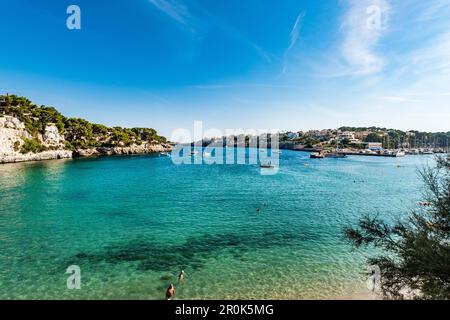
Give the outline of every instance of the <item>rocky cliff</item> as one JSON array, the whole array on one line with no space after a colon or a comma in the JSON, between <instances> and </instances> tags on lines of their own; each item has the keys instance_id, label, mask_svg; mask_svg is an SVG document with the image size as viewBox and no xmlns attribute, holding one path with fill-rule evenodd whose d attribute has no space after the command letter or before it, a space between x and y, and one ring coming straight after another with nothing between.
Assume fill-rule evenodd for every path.
<instances>
[{"instance_id":1,"label":"rocky cliff","mask_svg":"<svg viewBox=\"0 0 450 320\"><path fill-rule=\"evenodd\" d=\"M43 132L33 136L26 130L25 124L15 117L6 115L0 115L0 163L20 162L70 158L75 157L100 156L105 155L132 154L142 154L168 151L172 150L172 146L166 143L144 142L140 142L140 144L132 144L128 146L100 147L94 147L83 149L67 150L65 147L67 141L54 124L46 124ZM27 140L34 139L46 149L40 152L24 152L24 146Z\"/></svg>"},{"instance_id":2,"label":"rocky cliff","mask_svg":"<svg viewBox=\"0 0 450 320\"><path fill-rule=\"evenodd\" d=\"M2 116L0 119L0 156L11 155L19 151L24 142L23 138L32 139L31 135L26 131L24 123L13 117L7 116Z\"/></svg>"}]
</instances>

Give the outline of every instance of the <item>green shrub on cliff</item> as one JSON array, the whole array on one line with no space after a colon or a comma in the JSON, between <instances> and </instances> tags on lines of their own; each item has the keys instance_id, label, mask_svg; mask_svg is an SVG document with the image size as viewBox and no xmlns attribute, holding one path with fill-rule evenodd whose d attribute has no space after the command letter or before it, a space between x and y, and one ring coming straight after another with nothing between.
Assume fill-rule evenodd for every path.
<instances>
[{"instance_id":1,"label":"green shrub on cliff","mask_svg":"<svg viewBox=\"0 0 450 320\"><path fill-rule=\"evenodd\" d=\"M158 135L156 130L152 128L132 128L131 131L132 131L143 141L152 141L161 142L165 143L167 141L166 138Z\"/></svg>"},{"instance_id":2,"label":"green shrub on cliff","mask_svg":"<svg viewBox=\"0 0 450 320\"><path fill-rule=\"evenodd\" d=\"M94 135L98 135L105 136L109 134L109 128L106 126L99 124L93 124L92 127L93 133Z\"/></svg>"},{"instance_id":3,"label":"green shrub on cliff","mask_svg":"<svg viewBox=\"0 0 450 320\"><path fill-rule=\"evenodd\" d=\"M143 141L163 143L167 140L157 134L156 130L149 128L135 128L131 129L118 127L111 128L100 124L93 124L83 119L77 118L66 118L53 107L43 106L39 107L26 98L14 95L0 96L6 99L7 105L4 109L7 115L14 116L24 123L28 133L35 137L39 134L44 134L47 124L55 124L58 129L59 133L65 137L66 141L65 145L66 149L71 150L99 147L128 146L135 144L141 145ZM37 140L33 138L33 142L27 142L26 150L38 150L41 148L36 145Z\"/></svg>"},{"instance_id":4,"label":"green shrub on cliff","mask_svg":"<svg viewBox=\"0 0 450 320\"><path fill-rule=\"evenodd\" d=\"M132 136L129 131L120 127L114 127L112 130L112 140L116 145L123 146L129 146L132 142L132 138L133 136L134 138L134 133L130 132L133 134Z\"/></svg>"},{"instance_id":5,"label":"green shrub on cliff","mask_svg":"<svg viewBox=\"0 0 450 320\"><path fill-rule=\"evenodd\" d=\"M65 136L67 140L75 142L78 141L83 141L85 143L91 140L93 135L92 124L87 121L83 119L75 118L71 118L65 121L65 132L66 132Z\"/></svg>"},{"instance_id":6,"label":"green shrub on cliff","mask_svg":"<svg viewBox=\"0 0 450 320\"><path fill-rule=\"evenodd\" d=\"M38 153L46 150L46 147L41 144L36 138L29 139L25 138L23 138L24 142L24 144L23 144L20 152L24 154L31 152L34 153Z\"/></svg>"},{"instance_id":7,"label":"green shrub on cliff","mask_svg":"<svg viewBox=\"0 0 450 320\"><path fill-rule=\"evenodd\" d=\"M20 149L20 143L19 141L15 141L13 147L15 152L18 152Z\"/></svg>"}]
</instances>

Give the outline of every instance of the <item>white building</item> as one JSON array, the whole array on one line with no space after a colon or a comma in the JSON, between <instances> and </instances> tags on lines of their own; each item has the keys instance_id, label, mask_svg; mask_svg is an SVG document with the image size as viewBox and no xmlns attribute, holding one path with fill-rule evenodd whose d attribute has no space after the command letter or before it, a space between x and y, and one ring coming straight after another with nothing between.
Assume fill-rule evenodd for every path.
<instances>
[{"instance_id":1,"label":"white building","mask_svg":"<svg viewBox=\"0 0 450 320\"><path fill-rule=\"evenodd\" d=\"M355 138L355 133L350 131L347 131L338 133L337 139L340 141L347 140L348 140L350 144L360 144L363 142L360 140Z\"/></svg>"},{"instance_id":2,"label":"white building","mask_svg":"<svg viewBox=\"0 0 450 320\"><path fill-rule=\"evenodd\" d=\"M373 150L378 149L382 149L383 147L381 142L368 142L363 144L367 145L366 146L366 149L370 149Z\"/></svg>"}]
</instances>

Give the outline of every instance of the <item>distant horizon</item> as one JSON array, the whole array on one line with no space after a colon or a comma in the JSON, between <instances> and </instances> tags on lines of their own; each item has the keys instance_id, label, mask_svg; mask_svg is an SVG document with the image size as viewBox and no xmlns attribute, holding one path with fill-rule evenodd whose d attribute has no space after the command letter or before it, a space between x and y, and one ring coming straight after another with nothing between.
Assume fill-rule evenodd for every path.
<instances>
[{"instance_id":1,"label":"distant horizon","mask_svg":"<svg viewBox=\"0 0 450 320\"><path fill-rule=\"evenodd\" d=\"M0 19L0 36L8 49L0 51L0 90L28 97L36 103L54 106L67 116L84 118L93 122L126 127L153 127L166 137L177 128L191 129L195 120L202 120L205 127L223 130L230 128L274 129L291 131L316 130L346 126L378 126L406 131L445 132L450 131L450 63L450 2L443 0L405 2L390 0L350 0L322 2L311 0L285 0L282 5L274 0L240 2L237 9L234 2L224 1L204 2L176 0L144 0L126 3L115 0L106 3L83 0L76 1L81 13L80 30L71 30L66 26L67 10L73 2L44 0L34 4L24 0L6 2L2 8L9 13Z\"/></svg>"},{"instance_id":2,"label":"distant horizon","mask_svg":"<svg viewBox=\"0 0 450 320\"><path fill-rule=\"evenodd\" d=\"M277 128L271 129L281 133L284 132L298 132L302 131L304 132L313 131L332 130L336 130L343 127L364 128L372 128L374 127L382 129L391 130L400 130L405 132L416 131L428 133L449 133L450 129L445 130L441 131L423 130L417 129L416 128L404 129L396 127L390 127L379 125L354 125L345 124L334 127L301 128L283 129L279 129ZM159 130L157 126L153 125L150 123L147 125L122 125L118 123L108 123L102 120L98 121L94 121L86 117L79 115L71 115L69 116L62 111L59 107L50 103L38 103L33 99L28 96L11 92L3 92L5 93L0 93L0 95L12 95L21 96L27 98L31 101L38 106L44 105L49 107L53 107L60 111L64 116L72 118L81 118L93 123L101 124L106 125L110 127L118 126L126 128L141 127L153 128L159 133L166 137L166 138L170 138L170 134L175 130L180 129L180 128L174 128L167 135ZM243 129L241 130L255 129L257 130L264 129L268 131L272 130L267 126L263 128L252 128L248 127L234 128L210 128L208 127L204 128L205 131L209 129L218 129L224 132L228 129ZM192 122L191 127L181 128L181 129L193 130L194 122ZM211 138L215 136L209 136L204 138Z\"/></svg>"}]
</instances>

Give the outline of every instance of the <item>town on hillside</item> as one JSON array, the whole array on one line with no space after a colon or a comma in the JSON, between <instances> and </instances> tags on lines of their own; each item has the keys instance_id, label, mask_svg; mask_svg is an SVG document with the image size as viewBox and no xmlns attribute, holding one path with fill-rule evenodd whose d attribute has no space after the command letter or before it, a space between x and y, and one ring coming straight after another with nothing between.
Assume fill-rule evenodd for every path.
<instances>
[{"instance_id":1,"label":"town on hillside","mask_svg":"<svg viewBox=\"0 0 450 320\"><path fill-rule=\"evenodd\" d=\"M346 155L401 157L407 154L411 155L445 153L449 153L450 132L422 132L414 130L405 131L375 127L342 127L338 129L332 129L301 131L283 131L278 133L279 149L288 149L298 151L306 151L318 153L317 157L336 157ZM200 142L204 146L244 146L248 147L252 146L259 147L263 145L272 148L271 142L273 138L271 134L252 135L244 134L233 136L205 138ZM198 146L200 141L191 143ZM267 140L262 144L262 140Z\"/></svg>"},{"instance_id":2,"label":"town on hillside","mask_svg":"<svg viewBox=\"0 0 450 320\"><path fill-rule=\"evenodd\" d=\"M405 131L375 127L342 127L338 129L331 129L303 131L293 132L289 131L280 133L280 146L287 149L311 151L323 151L336 150L342 153L360 155L372 155L401 156L407 154L422 154L445 153L449 151L450 132L440 132L436 133L415 131L416 130Z\"/></svg>"}]
</instances>

